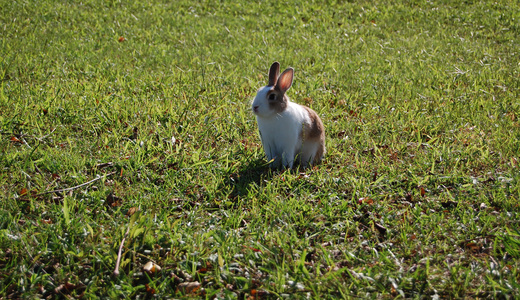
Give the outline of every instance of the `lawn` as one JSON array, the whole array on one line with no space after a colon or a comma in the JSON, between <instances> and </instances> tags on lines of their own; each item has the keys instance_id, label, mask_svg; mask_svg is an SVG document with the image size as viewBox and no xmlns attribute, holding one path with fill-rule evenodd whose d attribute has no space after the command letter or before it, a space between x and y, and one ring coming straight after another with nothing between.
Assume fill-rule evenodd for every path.
<instances>
[{"instance_id":1,"label":"lawn","mask_svg":"<svg viewBox=\"0 0 520 300\"><path fill-rule=\"evenodd\" d=\"M0 1L0 298L237 298L242 299L313 298L515 298L520 291L520 12L516 1L307 1L65 1ZM308 170L271 170L267 164L250 105L258 88L267 84L268 67L275 61L295 69L295 81L287 96L314 109L324 121L328 154L320 165ZM114 274L121 248L119 275Z\"/></svg>"}]
</instances>

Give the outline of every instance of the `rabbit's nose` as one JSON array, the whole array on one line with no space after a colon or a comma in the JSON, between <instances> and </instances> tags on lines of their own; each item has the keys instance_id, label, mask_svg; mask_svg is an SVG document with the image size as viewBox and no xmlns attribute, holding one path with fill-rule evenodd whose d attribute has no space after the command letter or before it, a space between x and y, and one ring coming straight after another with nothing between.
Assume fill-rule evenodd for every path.
<instances>
[{"instance_id":1,"label":"rabbit's nose","mask_svg":"<svg viewBox=\"0 0 520 300\"><path fill-rule=\"evenodd\" d=\"M258 112L258 110L259 106L253 106L253 110L254 112Z\"/></svg>"}]
</instances>

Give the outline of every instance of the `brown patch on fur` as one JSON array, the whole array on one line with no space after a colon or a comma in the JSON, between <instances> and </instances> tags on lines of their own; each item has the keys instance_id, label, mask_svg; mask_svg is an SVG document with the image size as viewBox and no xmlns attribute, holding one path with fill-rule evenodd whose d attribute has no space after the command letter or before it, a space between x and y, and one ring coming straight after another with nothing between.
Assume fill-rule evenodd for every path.
<instances>
[{"instance_id":1,"label":"brown patch on fur","mask_svg":"<svg viewBox=\"0 0 520 300\"><path fill-rule=\"evenodd\" d=\"M322 158L325 153L325 129L323 124L316 112L309 108L305 106L302 107L307 111L310 119L310 124L305 124L304 130L305 132L303 138L310 141L316 141L320 144L317 151L311 164L314 165L320 162Z\"/></svg>"},{"instance_id":2,"label":"brown patch on fur","mask_svg":"<svg viewBox=\"0 0 520 300\"><path fill-rule=\"evenodd\" d=\"M270 110L274 110L279 113L284 111L287 108L288 100L287 96L282 93L276 89L276 87L272 89L266 94L266 95ZM275 96L275 99L271 100L269 100L269 96L272 94L276 95Z\"/></svg>"},{"instance_id":3,"label":"brown patch on fur","mask_svg":"<svg viewBox=\"0 0 520 300\"><path fill-rule=\"evenodd\" d=\"M304 108L307 112L310 118L311 122L311 123L306 126L306 138L311 139L317 139L321 137L321 136L324 132L324 127L322 122L316 112L309 108L305 106L303 106Z\"/></svg>"},{"instance_id":4,"label":"brown patch on fur","mask_svg":"<svg viewBox=\"0 0 520 300\"><path fill-rule=\"evenodd\" d=\"M316 165L316 164L320 163L325 153L324 154L325 148L324 141L325 140L321 141L320 146L317 151L315 156L314 157L312 164L312 165Z\"/></svg>"}]
</instances>

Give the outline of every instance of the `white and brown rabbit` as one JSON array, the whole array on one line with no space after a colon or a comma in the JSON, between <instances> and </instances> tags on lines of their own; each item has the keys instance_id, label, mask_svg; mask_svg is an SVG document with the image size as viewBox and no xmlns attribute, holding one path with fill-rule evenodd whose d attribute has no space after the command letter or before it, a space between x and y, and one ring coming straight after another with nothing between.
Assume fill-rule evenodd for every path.
<instances>
[{"instance_id":1,"label":"white and brown rabbit","mask_svg":"<svg viewBox=\"0 0 520 300\"><path fill-rule=\"evenodd\" d=\"M323 124L316 112L307 107L291 102L286 93L293 83L294 69L289 67L280 76L280 65L277 61L271 65L269 72L269 81L268 85L259 89L252 105L252 110L256 117L263 146L268 161L272 161L272 166L292 168L295 163L299 163L303 168L317 164L321 161L325 153L325 132Z\"/></svg>"}]
</instances>

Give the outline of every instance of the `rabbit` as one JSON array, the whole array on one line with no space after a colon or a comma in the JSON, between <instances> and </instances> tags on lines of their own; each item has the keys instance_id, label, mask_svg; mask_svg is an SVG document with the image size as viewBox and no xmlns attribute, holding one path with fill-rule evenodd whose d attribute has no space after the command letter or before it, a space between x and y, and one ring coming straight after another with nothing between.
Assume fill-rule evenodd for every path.
<instances>
[{"instance_id":1,"label":"rabbit","mask_svg":"<svg viewBox=\"0 0 520 300\"><path fill-rule=\"evenodd\" d=\"M280 65L277 61L270 66L268 85L259 89L252 103L252 110L256 118L262 143L266 156L272 167L281 167L292 169L296 163L305 168L320 163L326 151L325 146L325 131L323 123L315 111L305 106L290 101L286 93L292 84L294 75L294 68L287 68L280 76Z\"/></svg>"}]
</instances>

